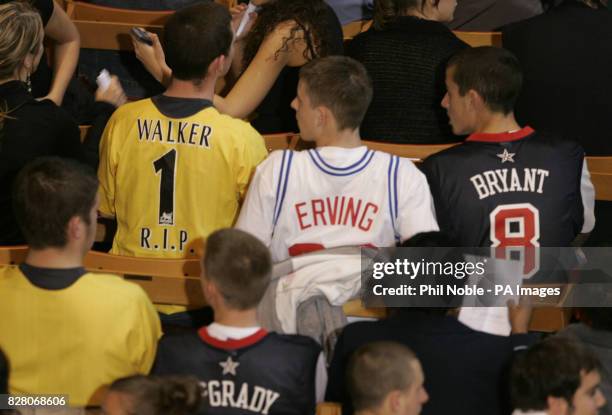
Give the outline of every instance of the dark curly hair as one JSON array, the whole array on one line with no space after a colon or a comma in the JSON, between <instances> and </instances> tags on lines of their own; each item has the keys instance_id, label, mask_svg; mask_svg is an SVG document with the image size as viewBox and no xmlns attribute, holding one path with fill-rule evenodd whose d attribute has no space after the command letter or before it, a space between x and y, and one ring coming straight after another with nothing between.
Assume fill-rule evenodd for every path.
<instances>
[{"instance_id":1,"label":"dark curly hair","mask_svg":"<svg viewBox=\"0 0 612 415\"><path fill-rule=\"evenodd\" d=\"M253 59L266 36L275 30L280 23L293 20L297 24L290 30L290 36L283 40L283 46L277 51L275 56L289 48L288 44L298 36L298 32L303 31L306 45L303 55L305 59L309 61L315 58L329 55L333 47L327 42L326 23L328 19L328 7L323 0L271 0L261 6L255 24L245 38L245 46L243 60L243 70L247 68Z\"/></svg>"}]
</instances>

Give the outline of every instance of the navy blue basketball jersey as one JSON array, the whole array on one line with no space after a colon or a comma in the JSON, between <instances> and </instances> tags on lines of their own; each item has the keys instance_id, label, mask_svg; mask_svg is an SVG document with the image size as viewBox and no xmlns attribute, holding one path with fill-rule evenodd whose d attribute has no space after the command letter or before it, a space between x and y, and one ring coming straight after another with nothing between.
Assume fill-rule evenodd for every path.
<instances>
[{"instance_id":1,"label":"navy blue basketball jersey","mask_svg":"<svg viewBox=\"0 0 612 415\"><path fill-rule=\"evenodd\" d=\"M223 341L209 335L206 326L196 332L182 333L163 337L159 344L153 373L160 375L193 375L200 379L203 389L203 405L199 414L216 415L255 414L271 415L280 414L311 415L315 413L316 406L315 391L315 375L317 362L321 349L315 341L304 336L269 333L262 329L250 336L239 340L230 339Z\"/></svg>"},{"instance_id":2,"label":"navy blue basketball jersey","mask_svg":"<svg viewBox=\"0 0 612 415\"><path fill-rule=\"evenodd\" d=\"M439 228L454 237L461 246L481 247L530 246L568 246L580 232L589 232L594 226L593 206L594 202L594 191L584 160L584 152L581 146L575 142L536 132L528 126L516 132L497 134L473 134L462 144L433 155L422 164L433 195Z\"/></svg>"}]
</instances>

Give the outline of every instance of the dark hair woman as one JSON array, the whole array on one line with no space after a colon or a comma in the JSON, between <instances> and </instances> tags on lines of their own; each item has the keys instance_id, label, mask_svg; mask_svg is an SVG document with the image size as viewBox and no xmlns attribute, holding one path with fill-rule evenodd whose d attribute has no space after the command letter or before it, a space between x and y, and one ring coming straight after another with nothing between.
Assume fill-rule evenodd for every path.
<instances>
[{"instance_id":1,"label":"dark hair woman","mask_svg":"<svg viewBox=\"0 0 612 415\"><path fill-rule=\"evenodd\" d=\"M253 114L252 124L262 133L297 130L294 111L289 106L296 93L298 74L297 69L314 58L343 53L341 26L333 10L322 0L251 0L257 8L256 16L252 15L250 28L238 35L235 44L235 51L231 74L237 79L234 84L230 79L229 91L224 97L215 96L214 105L222 112L238 118L245 118ZM158 38L152 33L154 45L150 47L137 41L133 42L138 56L148 70L160 81L167 81L172 73L166 65ZM234 31L247 12L244 4L231 9L234 19Z\"/></svg>"},{"instance_id":2,"label":"dark hair woman","mask_svg":"<svg viewBox=\"0 0 612 415\"><path fill-rule=\"evenodd\" d=\"M372 79L374 92L373 100L362 124L361 134L365 138L374 140L407 143L438 143L458 141L452 134L445 111L441 108L440 103L445 93L444 76L445 63L450 56L468 46L460 40L442 23L452 19L457 0L375 0L374 28L355 37L348 47L347 54L363 63Z\"/></svg>"}]
</instances>

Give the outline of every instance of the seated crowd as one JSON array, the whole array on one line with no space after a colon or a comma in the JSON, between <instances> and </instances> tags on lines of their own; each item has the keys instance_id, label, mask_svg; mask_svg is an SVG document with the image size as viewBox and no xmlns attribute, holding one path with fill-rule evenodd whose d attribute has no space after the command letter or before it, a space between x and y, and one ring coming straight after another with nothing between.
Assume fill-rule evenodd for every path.
<instances>
[{"instance_id":1,"label":"seated crowd","mask_svg":"<svg viewBox=\"0 0 612 415\"><path fill-rule=\"evenodd\" d=\"M258 8L242 37L235 33L247 10L243 4L230 10L214 2L202 2L177 10L165 23L163 41L152 34L152 46L133 40L138 58L163 85L164 93L128 103L117 77L95 94L95 125L80 145L75 119L60 107L66 69L57 71L47 99L35 99L28 85L43 53L44 11L22 1L0 3L0 161L0 181L5 189L0 201L0 245L28 244L24 262L0 267L0 395L66 395L68 411L88 410L109 415L257 414L315 414L319 402L337 402L345 414L374 415L571 415L612 414L612 309L582 309L579 322L544 339L529 330L532 308L526 301L507 303L509 333L503 336L472 329L459 318L461 298L445 298L445 307L400 307L385 302L387 319L339 323L339 338L320 342L295 330L271 331L263 304L271 304L276 319L288 296L297 315L300 303L318 296L333 310L338 297L361 290L361 279L340 278L354 271L346 247L404 247L392 252L390 261L419 261L411 249L427 248L435 259L438 247L563 247L582 242L595 226L595 194L586 163L582 136L576 142L554 128L531 128L529 118L515 117L515 104L525 99L524 85L532 85L531 69L508 50L490 46L469 48L441 23L452 21L455 0L374 0L375 27L356 38L341 57L338 18L322 0L253 1ZM99 217L117 221L111 255L173 259L199 258L201 290L208 308L196 311L152 302L140 286L116 276L86 270L84 259L93 246ZM383 141L458 143L417 165L407 158L368 148L362 140L362 126ZM262 133L292 123L312 149L267 152ZM574 7L585 13L606 13L603 0L566 0L563 5L527 22ZM319 286L294 288L303 264L326 279ZM224 97L215 94L219 79L236 80ZM394 66L405 77L396 81L384 68ZM333 319L318 308L320 320ZM253 126L243 119L255 112Z\"/></svg>"}]
</instances>

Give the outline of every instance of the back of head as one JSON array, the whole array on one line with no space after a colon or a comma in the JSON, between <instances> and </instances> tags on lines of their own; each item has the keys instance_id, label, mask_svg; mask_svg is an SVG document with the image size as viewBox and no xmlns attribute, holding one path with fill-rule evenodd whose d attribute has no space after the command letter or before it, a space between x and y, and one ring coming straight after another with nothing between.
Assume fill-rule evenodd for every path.
<instances>
[{"instance_id":1,"label":"back of head","mask_svg":"<svg viewBox=\"0 0 612 415\"><path fill-rule=\"evenodd\" d=\"M403 391L410 387L416 380L416 372L414 363L418 361L413 352L405 346L392 342L373 342L365 345L356 350L351 357L347 370L347 384L354 410L359 411L376 409L383 403L388 394L394 391Z\"/></svg>"},{"instance_id":2,"label":"back of head","mask_svg":"<svg viewBox=\"0 0 612 415\"><path fill-rule=\"evenodd\" d=\"M419 233L401 243L391 256L389 262L422 264L421 275L409 279L399 278L382 278L383 287L397 288L401 285L412 287L418 292L422 292L421 286L436 287L445 294L439 295L431 294L405 297L401 296L385 296L384 300L386 307L395 307L388 311L395 312L417 311L431 314L444 315L451 309L461 306L463 299L458 295L451 295L452 291L447 288L452 286L456 289L465 285L465 280L468 275L464 267L466 262L463 250L457 247L457 243L446 233L436 231ZM452 269L448 267L452 263Z\"/></svg>"},{"instance_id":3,"label":"back of head","mask_svg":"<svg viewBox=\"0 0 612 415\"><path fill-rule=\"evenodd\" d=\"M207 239L205 255L203 261L205 279L214 283L222 296L226 305L230 308L238 310L246 310L254 308L258 305L265 292L270 281L271 269L271 260L268 248L258 239L250 234L236 229L222 229L211 234Z\"/></svg>"},{"instance_id":4,"label":"back of head","mask_svg":"<svg viewBox=\"0 0 612 415\"><path fill-rule=\"evenodd\" d=\"M17 221L30 247L37 249L52 247L60 248L65 246L67 242L67 226L71 218L78 216L87 224L91 224L90 214L95 204L98 184L97 179L88 168L74 161L53 157L44 157L29 163L19 174L15 182L13 192L13 204Z\"/></svg>"},{"instance_id":5,"label":"back of head","mask_svg":"<svg viewBox=\"0 0 612 415\"><path fill-rule=\"evenodd\" d=\"M341 56L330 56L311 61L302 67L300 71L300 81L304 83L310 100L313 107L324 106L330 110L335 117L339 131L347 129L354 130L359 127L371 102L372 96L372 86L371 81L364 66L352 58Z\"/></svg>"},{"instance_id":6,"label":"back of head","mask_svg":"<svg viewBox=\"0 0 612 415\"><path fill-rule=\"evenodd\" d=\"M39 13L26 1L14 1L3 4L0 4L0 80L9 78L13 76L18 68L22 66L25 58L29 54L36 55L41 45L42 38L44 35L42 21Z\"/></svg>"},{"instance_id":7,"label":"back of head","mask_svg":"<svg viewBox=\"0 0 612 415\"><path fill-rule=\"evenodd\" d=\"M519 61L512 53L505 49L487 46L463 49L452 57L447 64L447 70L454 70L453 79L458 86L460 95L464 95L470 90L477 92L491 111L508 114L512 112L521 90L523 77Z\"/></svg>"},{"instance_id":8,"label":"back of head","mask_svg":"<svg viewBox=\"0 0 612 415\"><path fill-rule=\"evenodd\" d=\"M574 394L581 384L581 375L594 371L599 371L601 366L596 356L586 348L574 340L556 337L552 337L538 343L516 358L513 364L511 376L512 381L511 388L512 399L514 408L525 411L546 410L548 406L548 397L564 398L571 405Z\"/></svg>"},{"instance_id":9,"label":"back of head","mask_svg":"<svg viewBox=\"0 0 612 415\"><path fill-rule=\"evenodd\" d=\"M126 396L122 401L127 408L123 408L125 412L120 412L136 415L184 415L193 413L198 407L201 399L202 389L197 378L184 376L169 376L165 377L137 375L117 380L109 387L109 393L115 392Z\"/></svg>"},{"instance_id":10,"label":"back of head","mask_svg":"<svg viewBox=\"0 0 612 415\"><path fill-rule=\"evenodd\" d=\"M426 0L374 0L374 11L373 22L375 29L383 29L388 24L394 21L398 17L404 15L411 10L415 10L422 11L424 8ZM434 0L434 6L438 4L440 0Z\"/></svg>"},{"instance_id":11,"label":"back of head","mask_svg":"<svg viewBox=\"0 0 612 415\"><path fill-rule=\"evenodd\" d=\"M231 17L226 7L213 2L203 2L182 9L173 14L166 23L164 33L164 49L167 63L173 72L173 77L182 80L199 81L205 77L212 62L221 55L229 56L233 38L233 33L231 27Z\"/></svg>"},{"instance_id":12,"label":"back of head","mask_svg":"<svg viewBox=\"0 0 612 415\"><path fill-rule=\"evenodd\" d=\"M271 33L276 30L278 25L292 20L297 24L291 31L288 37L283 40L280 50L286 50L294 39L303 38L306 44L303 53L305 60L309 60L319 57L328 56L336 51L336 46L330 44L329 9L324 0L268 0L259 6L257 18L244 40L243 67L247 67L253 59L265 38Z\"/></svg>"}]
</instances>

